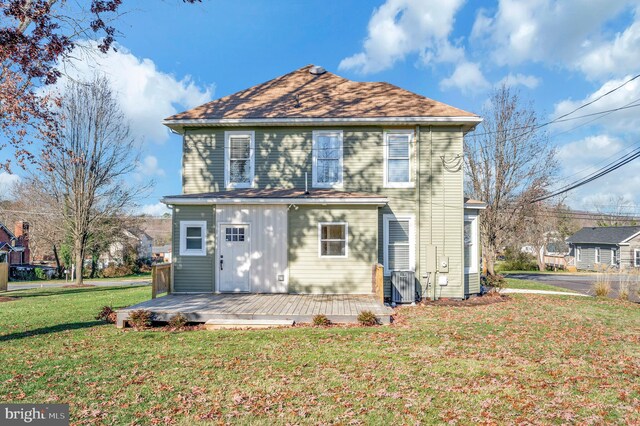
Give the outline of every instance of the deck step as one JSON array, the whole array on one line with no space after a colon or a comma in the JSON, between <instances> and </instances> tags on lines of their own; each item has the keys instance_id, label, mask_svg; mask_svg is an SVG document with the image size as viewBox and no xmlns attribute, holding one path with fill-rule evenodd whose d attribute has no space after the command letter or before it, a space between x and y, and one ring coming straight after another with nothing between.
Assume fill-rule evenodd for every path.
<instances>
[{"instance_id":1,"label":"deck step","mask_svg":"<svg viewBox=\"0 0 640 426\"><path fill-rule=\"evenodd\" d=\"M271 319L267 320L249 319L211 319L205 322L205 327L207 330L230 329L235 329L254 328L258 329L278 327L289 327L294 325L294 320L279 320Z\"/></svg>"}]
</instances>

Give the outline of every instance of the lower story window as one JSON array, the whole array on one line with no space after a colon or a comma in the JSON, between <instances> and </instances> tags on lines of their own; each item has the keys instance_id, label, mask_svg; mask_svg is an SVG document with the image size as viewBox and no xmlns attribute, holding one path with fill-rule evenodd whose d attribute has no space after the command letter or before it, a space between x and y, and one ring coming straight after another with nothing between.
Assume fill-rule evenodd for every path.
<instances>
[{"instance_id":1,"label":"lower story window","mask_svg":"<svg viewBox=\"0 0 640 426\"><path fill-rule=\"evenodd\" d=\"M388 275L393 271L410 271L414 270L415 260L414 221L413 216L404 216L384 215L384 262L385 274Z\"/></svg>"},{"instance_id":2,"label":"lower story window","mask_svg":"<svg viewBox=\"0 0 640 426\"><path fill-rule=\"evenodd\" d=\"M600 248L596 247L595 250L594 259L595 257L595 263L597 264L601 263L601 257Z\"/></svg>"},{"instance_id":3,"label":"lower story window","mask_svg":"<svg viewBox=\"0 0 640 426\"><path fill-rule=\"evenodd\" d=\"M464 261L465 273L476 273L478 270L478 256L477 229L477 216L473 215L469 215L464 217Z\"/></svg>"},{"instance_id":4,"label":"lower story window","mask_svg":"<svg viewBox=\"0 0 640 426\"><path fill-rule=\"evenodd\" d=\"M180 221L180 255L189 256L206 256L206 221Z\"/></svg>"},{"instance_id":5,"label":"lower story window","mask_svg":"<svg viewBox=\"0 0 640 426\"><path fill-rule=\"evenodd\" d=\"M348 245L347 241L348 235L348 223L319 223L319 257L347 257L348 253Z\"/></svg>"},{"instance_id":6,"label":"lower story window","mask_svg":"<svg viewBox=\"0 0 640 426\"><path fill-rule=\"evenodd\" d=\"M617 254L618 253L617 249L613 248L612 250L611 248L611 265L613 266L617 265L618 260L617 257L618 257Z\"/></svg>"},{"instance_id":7,"label":"lower story window","mask_svg":"<svg viewBox=\"0 0 640 426\"><path fill-rule=\"evenodd\" d=\"M634 252L634 266L636 267L640 267L640 249L635 249Z\"/></svg>"}]
</instances>

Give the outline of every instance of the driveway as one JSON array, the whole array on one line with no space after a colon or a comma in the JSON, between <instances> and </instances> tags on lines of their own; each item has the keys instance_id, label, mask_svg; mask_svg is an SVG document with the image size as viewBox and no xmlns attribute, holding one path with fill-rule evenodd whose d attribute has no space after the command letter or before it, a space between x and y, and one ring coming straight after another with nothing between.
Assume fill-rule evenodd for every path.
<instances>
[{"instance_id":1,"label":"driveway","mask_svg":"<svg viewBox=\"0 0 640 426\"><path fill-rule=\"evenodd\" d=\"M126 280L114 279L112 280L85 280L84 283L101 287L126 286L147 285L151 285L151 279ZM71 282L67 283L63 282L48 282L44 281L41 283L15 283L9 282L8 287L8 291L41 288L61 287L72 284Z\"/></svg>"},{"instance_id":2,"label":"driveway","mask_svg":"<svg viewBox=\"0 0 640 426\"><path fill-rule=\"evenodd\" d=\"M506 274L505 277L510 278L535 281L563 288L577 292L590 295L594 295L593 286L598 276L597 274L579 274L575 275L563 273L557 274L548 274L518 273L516 274ZM612 290L609 296L617 299L620 282L625 279L625 275L611 274L611 284ZM636 281L630 291L630 300L636 302L640 302L638 295L638 291L640 283Z\"/></svg>"}]
</instances>

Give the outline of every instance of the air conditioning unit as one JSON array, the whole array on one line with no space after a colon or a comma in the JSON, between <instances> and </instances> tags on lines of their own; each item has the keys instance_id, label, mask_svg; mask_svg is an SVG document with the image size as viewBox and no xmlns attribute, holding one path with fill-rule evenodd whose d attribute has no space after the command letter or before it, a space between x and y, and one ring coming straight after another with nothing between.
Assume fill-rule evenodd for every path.
<instances>
[{"instance_id":1,"label":"air conditioning unit","mask_svg":"<svg viewBox=\"0 0 640 426\"><path fill-rule=\"evenodd\" d=\"M394 303L414 303L416 300L416 294L415 273L412 271L391 271L391 279L392 301Z\"/></svg>"}]
</instances>

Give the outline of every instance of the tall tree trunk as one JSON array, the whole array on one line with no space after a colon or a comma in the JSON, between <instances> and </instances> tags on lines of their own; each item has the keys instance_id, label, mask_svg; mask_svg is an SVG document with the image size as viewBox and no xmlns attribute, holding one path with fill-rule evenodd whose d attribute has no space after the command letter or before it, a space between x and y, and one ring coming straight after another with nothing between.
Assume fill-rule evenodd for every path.
<instances>
[{"instance_id":1,"label":"tall tree trunk","mask_svg":"<svg viewBox=\"0 0 640 426\"><path fill-rule=\"evenodd\" d=\"M81 237L75 237L74 248L75 260L76 266L75 270L76 274L74 284L79 286L83 284L83 274L84 252L84 245Z\"/></svg>"},{"instance_id":2,"label":"tall tree trunk","mask_svg":"<svg viewBox=\"0 0 640 426\"><path fill-rule=\"evenodd\" d=\"M546 271L546 264L544 260L544 246L538 248L536 258L539 271L543 272Z\"/></svg>"},{"instance_id":3,"label":"tall tree trunk","mask_svg":"<svg viewBox=\"0 0 640 426\"><path fill-rule=\"evenodd\" d=\"M56 269L57 275L58 277L62 277L63 273L63 267L61 266L59 257L56 245L54 243L53 246L53 251L56 264Z\"/></svg>"},{"instance_id":4,"label":"tall tree trunk","mask_svg":"<svg viewBox=\"0 0 640 426\"><path fill-rule=\"evenodd\" d=\"M495 270L495 251L492 247L486 246L487 247L483 247L483 252L486 264L487 272L487 274L491 276L495 276L496 275Z\"/></svg>"}]
</instances>

